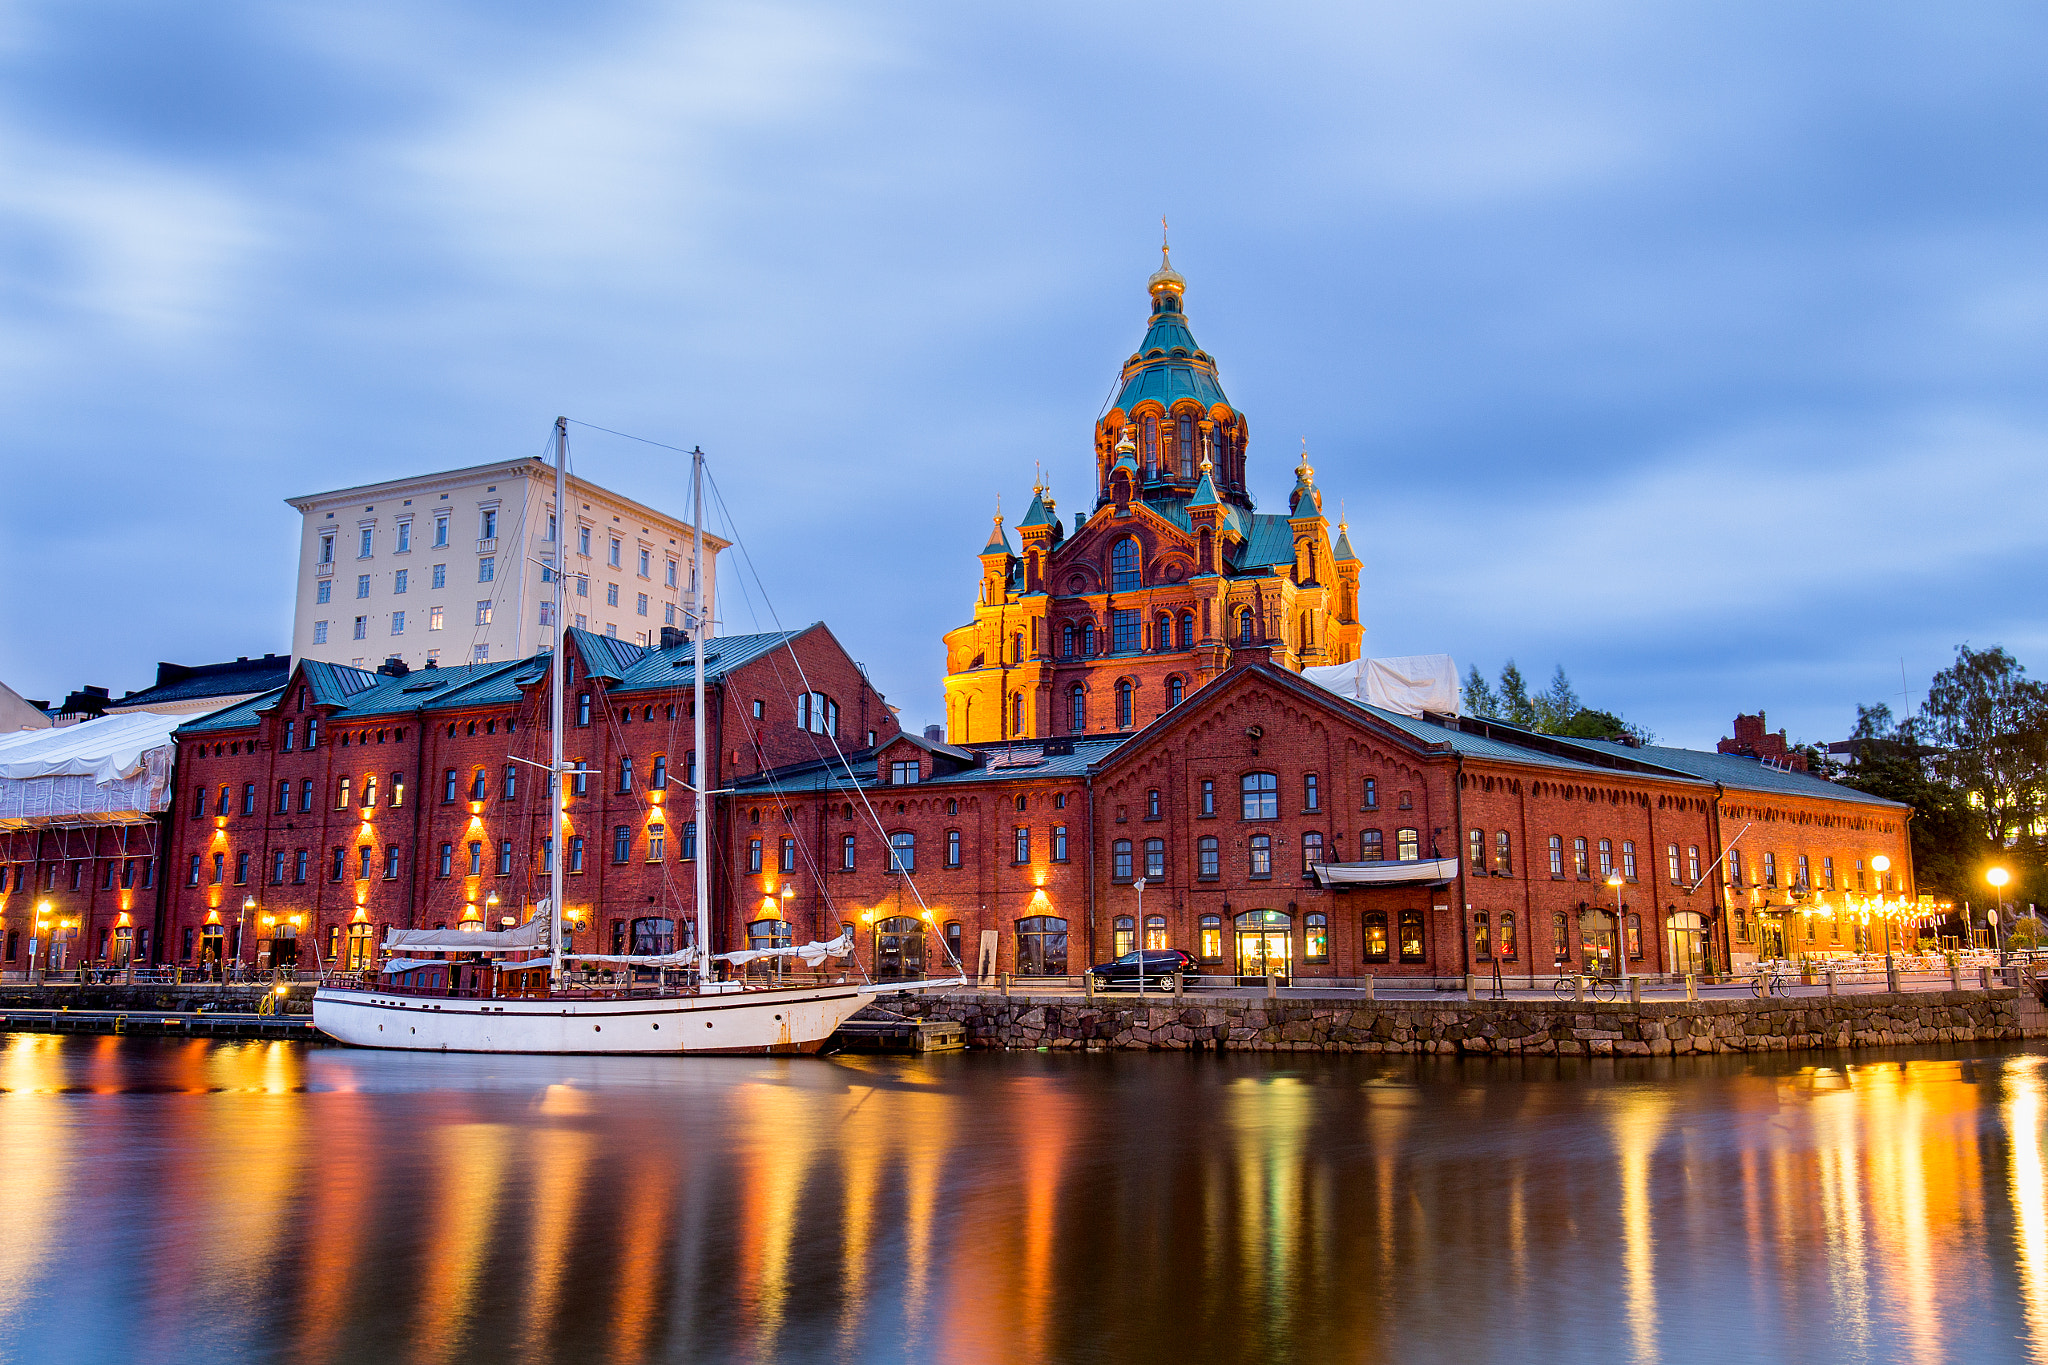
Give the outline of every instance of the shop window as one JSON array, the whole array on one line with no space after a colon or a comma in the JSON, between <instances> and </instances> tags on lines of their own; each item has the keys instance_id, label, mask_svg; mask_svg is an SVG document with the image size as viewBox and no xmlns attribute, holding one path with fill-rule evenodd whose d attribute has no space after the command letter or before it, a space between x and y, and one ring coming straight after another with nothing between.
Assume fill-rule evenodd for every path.
<instances>
[{"instance_id":1,"label":"shop window","mask_svg":"<svg viewBox=\"0 0 2048 1365\"><path fill-rule=\"evenodd\" d=\"M1313 964L1327 963L1329 959L1328 915L1321 912L1310 912L1304 916L1304 961Z\"/></svg>"},{"instance_id":2,"label":"shop window","mask_svg":"<svg viewBox=\"0 0 2048 1365\"><path fill-rule=\"evenodd\" d=\"M1364 913L1362 926L1363 959L1368 963L1386 963L1390 960L1389 947L1388 916L1383 912L1373 911Z\"/></svg>"},{"instance_id":3,"label":"shop window","mask_svg":"<svg viewBox=\"0 0 2048 1365\"><path fill-rule=\"evenodd\" d=\"M1064 918L1052 916L1034 916L1021 919L1016 924L1017 946L1017 974L1028 976L1065 976L1068 970L1068 922Z\"/></svg>"},{"instance_id":4,"label":"shop window","mask_svg":"<svg viewBox=\"0 0 2048 1365\"><path fill-rule=\"evenodd\" d=\"M1198 917L1198 956L1205 962L1222 961L1221 920L1219 915L1210 914Z\"/></svg>"},{"instance_id":5,"label":"shop window","mask_svg":"<svg viewBox=\"0 0 2048 1365\"><path fill-rule=\"evenodd\" d=\"M1398 923L1400 960L1404 963L1423 963L1426 958L1424 939L1424 914L1420 909L1401 910Z\"/></svg>"}]
</instances>

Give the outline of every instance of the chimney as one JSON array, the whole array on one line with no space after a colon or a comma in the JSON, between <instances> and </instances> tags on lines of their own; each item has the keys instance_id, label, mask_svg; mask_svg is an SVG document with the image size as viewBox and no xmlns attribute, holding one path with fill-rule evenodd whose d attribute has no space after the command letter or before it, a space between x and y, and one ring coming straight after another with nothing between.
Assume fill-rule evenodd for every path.
<instances>
[{"instance_id":1,"label":"chimney","mask_svg":"<svg viewBox=\"0 0 2048 1365\"><path fill-rule=\"evenodd\" d=\"M438 669L438 661L430 656L424 664L424 668L430 670L434 670Z\"/></svg>"},{"instance_id":2,"label":"chimney","mask_svg":"<svg viewBox=\"0 0 2048 1365\"><path fill-rule=\"evenodd\" d=\"M665 625L660 628L659 647L663 651L676 648L686 643L685 633L678 627Z\"/></svg>"},{"instance_id":3,"label":"chimney","mask_svg":"<svg viewBox=\"0 0 2048 1365\"><path fill-rule=\"evenodd\" d=\"M924 728L923 735L926 740L933 743L944 743L944 733L943 726L939 724L929 724Z\"/></svg>"},{"instance_id":4,"label":"chimney","mask_svg":"<svg viewBox=\"0 0 2048 1365\"><path fill-rule=\"evenodd\" d=\"M376 671L379 675L397 678L406 676L410 670L401 657L395 655L389 657Z\"/></svg>"}]
</instances>

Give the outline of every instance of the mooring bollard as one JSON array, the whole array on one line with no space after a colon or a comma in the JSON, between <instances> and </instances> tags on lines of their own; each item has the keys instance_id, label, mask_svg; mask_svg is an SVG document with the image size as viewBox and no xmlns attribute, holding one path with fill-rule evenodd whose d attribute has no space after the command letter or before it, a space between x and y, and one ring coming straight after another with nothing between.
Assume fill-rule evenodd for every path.
<instances>
[{"instance_id":1,"label":"mooring bollard","mask_svg":"<svg viewBox=\"0 0 2048 1365\"><path fill-rule=\"evenodd\" d=\"M1374 1001L1376 997L1376 991L1375 978L1369 975L1363 979L1363 998L1367 1001Z\"/></svg>"},{"instance_id":2,"label":"mooring bollard","mask_svg":"<svg viewBox=\"0 0 2048 1365\"><path fill-rule=\"evenodd\" d=\"M1987 965L1979 966L1980 988L1987 991L1993 989L1992 976L1992 968Z\"/></svg>"},{"instance_id":3,"label":"mooring bollard","mask_svg":"<svg viewBox=\"0 0 2048 1365\"><path fill-rule=\"evenodd\" d=\"M1952 990L1961 990L1961 968L1959 962L1951 962L1949 969L1950 984Z\"/></svg>"},{"instance_id":4,"label":"mooring bollard","mask_svg":"<svg viewBox=\"0 0 2048 1365\"><path fill-rule=\"evenodd\" d=\"M1835 967L1831 966L1825 970L1825 993L1829 996L1837 995L1837 973Z\"/></svg>"},{"instance_id":5,"label":"mooring bollard","mask_svg":"<svg viewBox=\"0 0 2048 1365\"><path fill-rule=\"evenodd\" d=\"M1002 994L1007 999L1010 995L1010 989L1012 974L1007 972L1002 974L1001 983Z\"/></svg>"},{"instance_id":6,"label":"mooring bollard","mask_svg":"<svg viewBox=\"0 0 2048 1365\"><path fill-rule=\"evenodd\" d=\"M1586 990L1586 978L1582 973L1573 976L1574 1003L1584 1003Z\"/></svg>"},{"instance_id":7,"label":"mooring bollard","mask_svg":"<svg viewBox=\"0 0 2048 1365\"><path fill-rule=\"evenodd\" d=\"M1095 979L1093 973L1084 971L1083 976L1084 997L1091 1002L1095 997Z\"/></svg>"},{"instance_id":8,"label":"mooring bollard","mask_svg":"<svg viewBox=\"0 0 2048 1365\"><path fill-rule=\"evenodd\" d=\"M1629 995L1631 1003L1639 1006L1642 1002L1642 977L1632 975L1629 979Z\"/></svg>"},{"instance_id":9,"label":"mooring bollard","mask_svg":"<svg viewBox=\"0 0 2048 1365\"><path fill-rule=\"evenodd\" d=\"M1183 986L1183 973L1177 970L1173 972L1171 980L1172 998L1176 1001L1182 1000Z\"/></svg>"},{"instance_id":10,"label":"mooring bollard","mask_svg":"<svg viewBox=\"0 0 2048 1365\"><path fill-rule=\"evenodd\" d=\"M1888 956L1885 974L1887 993L1898 993L1900 989L1899 974L1895 964Z\"/></svg>"},{"instance_id":11,"label":"mooring bollard","mask_svg":"<svg viewBox=\"0 0 2048 1365\"><path fill-rule=\"evenodd\" d=\"M1277 998L1277 974L1270 972L1266 976L1266 996L1269 1000Z\"/></svg>"},{"instance_id":12,"label":"mooring bollard","mask_svg":"<svg viewBox=\"0 0 2048 1365\"><path fill-rule=\"evenodd\" d=\"M1476 975L1469 972L1464 975L1464 993L1467 1000L1476 1000L1477 996Z\"/></svg>"},{"instance_id":13,"label":"mooring bollard","mask_svg":"<svg viewBox=\"0 0 2048 1365\"><path fill-rule=\"evenodd\" d=\"M1696 974L1688 973L1684 978L1686 997L1687 1003L1697 1003L1699 998L1698 991L1698 979Z\"/></svg>"}]
</instances>

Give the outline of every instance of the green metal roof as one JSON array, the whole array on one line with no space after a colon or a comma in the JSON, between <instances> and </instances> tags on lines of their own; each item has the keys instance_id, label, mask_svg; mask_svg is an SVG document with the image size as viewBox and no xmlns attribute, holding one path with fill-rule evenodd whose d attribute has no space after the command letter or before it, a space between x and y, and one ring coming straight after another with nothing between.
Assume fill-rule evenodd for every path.
<instances>
[{"instance_id":1,"label":"green metal roof","mask_svg":"<svg viewBox=\"0 0 2048 1365\"><path fill-rule=\"evenodd\" d=\"M1018 522L1019 529L1044 525L1058 526L1058 520L1046 507L1040 492L1034 489L1034 496L1031 505L1023 519Z\"/></svg>"},{"instance_id":2,"label":"green metal roof","mask_svg":"<svg viewBox=\"0 0 2048 1365\"><path fill-rule=\"evenodd\" d=\"M1732 789L1860 803L1902 810L1907 806L1807 773L1770 768L1751 757L1660 746L1634 747L1606 741L1547 736L1566 745L1659 766Z\"/></svg>"},{"instance_id":3,"label":"green metal roof","mask_svg":"<svg viewBox=\"0 0 2048 1365\"><path fill-rule=\"evenodd\" d=\"M1348 527L1340 523L1339 535L1333 550L1334 558L1339 562L1361 562L1353 549L1348 537Z\"/></svg>"},{"instance_id":4,"label":"green metal roof","mask_svg":"<svg viewBox=\"0 0 2048 1365\"><path fill-rule=\"evenodd\" d=\"M368 670L316 660L302 660L301 666L316 704L338 706L346 703L348 698L375 685L378 675Z\"/></svg>"},{"instance_id":5,"label":"green metal roof","mask_svg":"<svg viewBox=\"0 0 2048 1365\"><path fill-rule=\"evenodd\" d=\"M1196 345L1178 299L1170 293L1157 296L1148 329L1137 353L1126 364L1127 375L1114 406L1126 412L1148 399L1169 407L1182 398L1195 398L1205 410L1218 405L1230 406L1217 377L1214 361Z\"/></svg>"},{"instance_id":6,"label":"green metal roof","mask_svg":"<svg viewBox=\"0 0 2048 1365\"><path fill-rule=\"evenodd\" d=\"M172 732L175 736L247 728L258 723L257 711L276 705L282 697L284 689L280 687L249 698L239 703L197 718L178 727Z\"/></svg>"}]
</instances>

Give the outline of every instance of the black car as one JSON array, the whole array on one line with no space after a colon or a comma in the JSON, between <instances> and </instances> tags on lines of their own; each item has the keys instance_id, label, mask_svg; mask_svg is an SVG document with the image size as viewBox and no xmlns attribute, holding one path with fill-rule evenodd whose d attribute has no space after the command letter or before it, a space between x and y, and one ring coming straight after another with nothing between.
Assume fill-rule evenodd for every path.
<instances>
[{"instance_id":1,"label":"black car","mask_svg":"<svg viewBox=\"0 0 2048 1365\"><path fill-rule=\"evenodd\" d=\"M1097 988L1128 987L1164 988L1169 986L1172 975L1178 972L1186 981L1199 975L1197 960L1187 951L1175 949L1158 949L1127 953L1113 961L1089 967L1088 974ZM1141 957L1143 979L1140 983Z\"/></svg>"}]
</instances>

